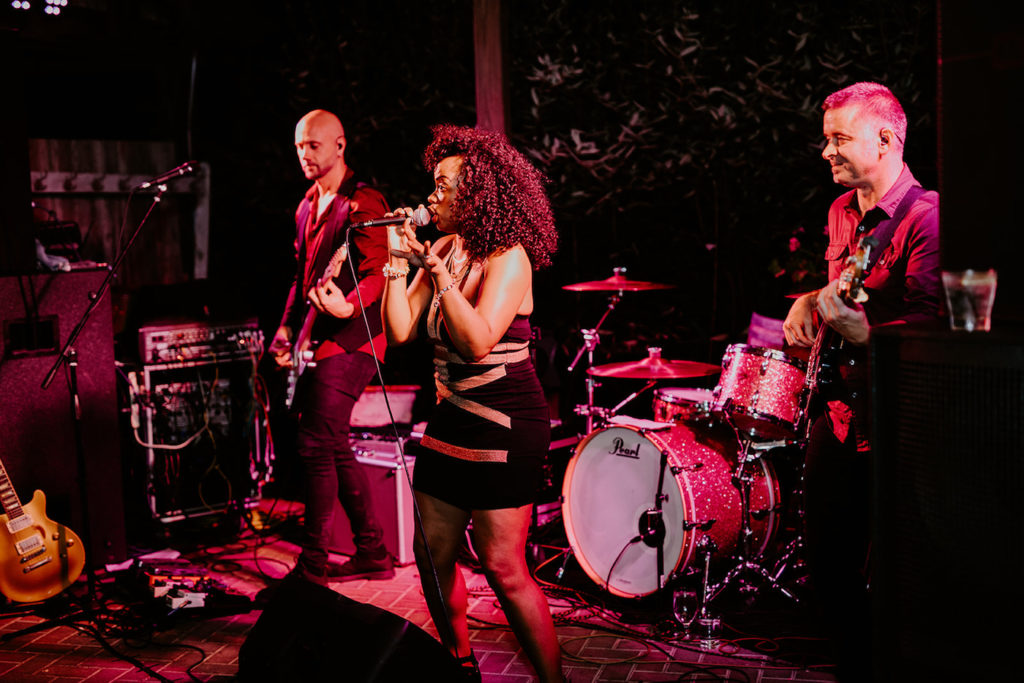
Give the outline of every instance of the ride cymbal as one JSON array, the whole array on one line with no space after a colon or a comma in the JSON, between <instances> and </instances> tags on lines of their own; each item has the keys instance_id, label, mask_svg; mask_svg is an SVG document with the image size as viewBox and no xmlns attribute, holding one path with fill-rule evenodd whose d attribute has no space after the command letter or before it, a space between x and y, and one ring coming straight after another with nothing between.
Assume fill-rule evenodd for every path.
<instances>
[{"instance_id":1,"label":"ride cymbal","mask_svg":"<svg viewBox=\"0 0 1024 683\"><path fill-rule=\"evenodd\" d=\"M660 355L660 349L650 348L649 357L639 361L631 361L606 364L593 367L587 370L588 374L601 377L632 379L644 379L653 380L691 378L702 377L718 374L721 370L721 366L693 361L678 361L663 359Z\"/></svg>"},{"instance_id":2,"label":"ride cymbal","mask_svg":"<svg viewBox=\"0 0 1024 683\"><path fill-rule=\"evenodd\" d=\"M643 281L629 280L618 273L606 279L602 280L582 282L563 286L565 290L581 292L598 291L641 291L658 290L675 288L675 285Z\"/></svg>"}]
</instances>

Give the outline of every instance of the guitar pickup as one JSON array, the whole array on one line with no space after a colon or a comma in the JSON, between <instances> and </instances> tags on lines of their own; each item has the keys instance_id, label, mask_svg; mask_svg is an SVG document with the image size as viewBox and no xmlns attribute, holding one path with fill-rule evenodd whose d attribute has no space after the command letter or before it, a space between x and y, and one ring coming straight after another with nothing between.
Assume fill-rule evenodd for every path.
<instances>
[{"instance_id":1,"label":"guitar pickup","mask_svg":"<svg viewBox=\"0 0 1024 683\"><path fill-rule=\"evenodd\" d=\"M16 543L15 548L19 555L26 556L38 549L43 549L44 545L41 539L37 534Z\"/></svg>"},{"instance_id":2,"label":"guitar pickup","mask_svg":"<svg viewBox=\"0 0 1024 683\"><path fill-rule=\"evenodd\" d=\"M29 514L23 514L15 519L8 521L6 525L9 533L14 534L32 525L32 520Z\"/></svg>"}]
</instances>

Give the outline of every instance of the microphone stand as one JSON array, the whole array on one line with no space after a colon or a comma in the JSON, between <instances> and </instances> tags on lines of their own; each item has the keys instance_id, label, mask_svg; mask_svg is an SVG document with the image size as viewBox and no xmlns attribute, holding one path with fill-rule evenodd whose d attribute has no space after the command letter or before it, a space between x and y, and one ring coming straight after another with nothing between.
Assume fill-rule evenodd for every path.
<instances>
[{"instance_id":1,"label":"microphone stand","mask_svg":"<svg viewBox=\"0 0 1024 683\"><path fill-rule=\"evenodd\" d=\"M87 471L82 424L81 401L78 389L78 355L74 345L87 323L91 315L107 292L124 258L139 234L143 226L167 190L167 186L161 182L148 210L116 257L113 263L107 266L107 274L97 291L88 294L89 304L70 333L60 353L41 383L41 388L47 391L61 365L66 365L68 374L70 406L72 417L77 463L82 525L81 533L87 554L92 551L92 532L88 501ZM96 592L96 576L94 563L90 562L87 556L86 567L89 603L94 603Z\"/></svg>"}]
</instances>

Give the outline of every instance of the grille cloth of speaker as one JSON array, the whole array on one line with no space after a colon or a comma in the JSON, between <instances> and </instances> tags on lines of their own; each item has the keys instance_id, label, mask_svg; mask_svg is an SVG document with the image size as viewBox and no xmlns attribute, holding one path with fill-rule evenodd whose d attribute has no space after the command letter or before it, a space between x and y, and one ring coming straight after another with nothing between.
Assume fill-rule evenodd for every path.
<instances>
[{"instance_id":1,"label":"grille cloth of speaker","mask_svg":"<svg viewBox=\"0 0 1024 683\"><path fill-rule=\"evenodd\" d=\"M124 523L121 450L118 432L112 313L109 294L98 303L73 346L77 356L77 378L85 469L84 485L80 478L67 366L61 367L46 390L40 386L90 302L89 294L98 291L107 273L103 269L0 278L0 453L22 501L30 499L35 488L45 492L49 517L69 525L86 541L81 495L86 495L91 547L87 548L87 560L95 566L124 560L127 552ZM36 319L45 323L39 328L48 343L32 343L30 332Z\"/></svg>"},{"instance_id":2,"label":"grille cloth of speaker","mask_svg":"<svg viewBox=\"0 0 1024 683\"><path fill-rule=\"evenodd\" d=\"M976 672L980 656L986 660L1015 646L1005 624L1007 617L1018 619L1024 603L1020 578L1023 557L1019 509L1024 490L1024 336L1011 330L987 335L911 329L876 334L873 339L875 532L873 565L876 658L886 680L900 680L899 675L929 673L934 681Z\"/></svg>"}]
</instances>

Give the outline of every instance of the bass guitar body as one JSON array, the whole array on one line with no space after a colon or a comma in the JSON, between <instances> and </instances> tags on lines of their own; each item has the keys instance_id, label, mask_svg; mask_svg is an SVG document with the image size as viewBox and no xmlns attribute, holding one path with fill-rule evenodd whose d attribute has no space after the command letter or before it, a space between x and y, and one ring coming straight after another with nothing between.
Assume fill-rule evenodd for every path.
<instances>
[{"instance_id":1,"label":"bass guitar body","mask_svg":"<svg viewBox=\"0 0 1024 683\"><path fill-rule=\"evenodd\" d=\"M291 361L286 380L285 407L290 411L294 408L295 395L299 379L304 371L310 367L314 367L311 335L313 326L317 317L317 310L307 302L309 307L304 318L303 324L291 347L290 356ZM323 274L316 283L317 287L323 286L330 278L336 276L338 270L347 258L347 245L343 244L332 256Z\"/></svg>"},{"instance_id":2,"label":"bass guitar body","mask_svg":"<svg viewBox=\"0 0 1024 683\"><path fill-rule=\"evenodd\" d=\"M844 337L820 320L816 337L808 358L805 379L805 401L802 414L809 417L815 410L815 406L827 394L830 387L836 380L838 375L838 354L844 343ZM847 260L845 270L840 274L837 293L846 304L862 303L868 300L868 295L863 286L870 259L870 253L877 243L872 237L866 237L860 241L856 250ZM808 431L813 420L807 420Z\"/></svg>"},{"instance_id":3,"label":"bass guitar body","mask_svg":"<svg viewBox=\"0 0 1024 683\"><path fill-rule=\"evenodd\" d=\"M77 580L85 567L85 552L80 539L72 530L47 518L44 492L36 490L30 502L22 505L13 504L19 514L13 517L7 513L0 515L0 590L9 600L17 602L33 602L48 598L61 592ZM4 494L13 494L13 489L7 489ZM12 508L5 500L5 509Z\"/></svg>"}]
</instances>

